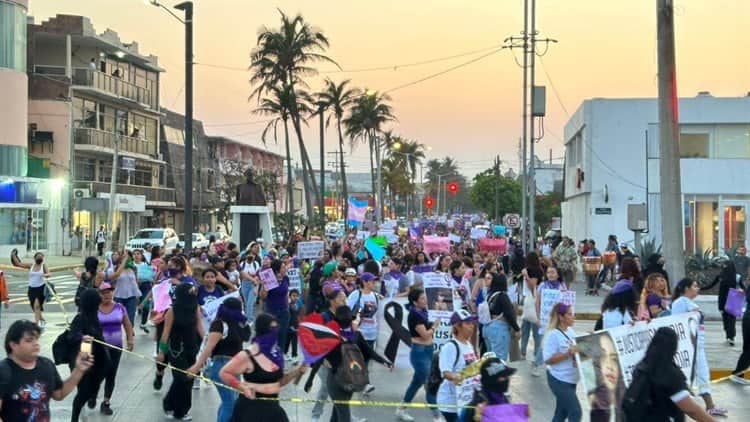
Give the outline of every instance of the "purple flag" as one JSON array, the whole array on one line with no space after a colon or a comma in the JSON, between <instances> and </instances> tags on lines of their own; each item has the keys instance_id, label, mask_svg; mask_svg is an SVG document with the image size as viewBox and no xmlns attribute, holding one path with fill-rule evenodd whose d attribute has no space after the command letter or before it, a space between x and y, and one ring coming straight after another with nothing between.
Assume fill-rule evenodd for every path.
<instances>
[{"instance_id":1,"label":"purple flag","mask_svg":"<svg viewBox=\"0 0 750 422\"><path fill-rule=\"evenodd\" d=\"M525 422L529 420L528 412L529 408L527 404L503 404L501 405L494 405L486 406L483 411L481 421L484 422Z\"/></svg>"}]
</instances>

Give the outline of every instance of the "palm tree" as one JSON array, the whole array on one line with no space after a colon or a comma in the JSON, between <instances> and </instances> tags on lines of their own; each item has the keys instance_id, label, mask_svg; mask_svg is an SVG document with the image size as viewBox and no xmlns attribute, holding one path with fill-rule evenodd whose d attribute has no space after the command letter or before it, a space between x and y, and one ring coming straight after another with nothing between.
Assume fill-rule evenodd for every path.
<instances>
[{"instance_id":1,"label":"palm tree","mask_svg":"<svg viewBox=\"0 0 750 422\"><path fill-rule=\"evenodd\" d=\"M263 143L266 144L268 135L272 132L274 140L277 144L277 131L279 123L283 123L285 141L287 168L287 211L290 221L290 227L293 227L291 219L294 213L291 160L291 154L289 137L288 122L290 115L291 104L296 101L290 86L286 85L280 87L277 86L269 88L265 96L259 101L259 105L253 112L257 114L269 116L276 116L267 124L262 133L261 138Z\"/></svg>"},{"instance_id":2,"label":"palm tree","mask_svg":"<svg viewBox=\"0 0 750 422\"><path fill-rule=\"evenodd\" d=\"M417 166L421 165L422 161L425 157L426 150L424 145L415 141L404 140L398 137L388 151L389 157L399 158L403 164L402 169L406 171L411 186L404 201L409 202L408 195L413 194L415 190L417 171Z\"/></svg>"},{"instance_id":3,"label":"palm tree","mask_svg":"<svg viewBox=\"0 0 750 422\"><path fill-rule=\"evenodd\" d=\"M251 94L251 98L256 97L260 100L263 94L279 84L288 86L295 100L290 106L289 116L297 137L302 162L303 178L306 187L311 187L316 199L319 204L321 196L312 172L312 167L302 135L303 116L308 112L307 98L297 86L308 87L303 77L316 75L317 71L311 64L321 62L328 62L338 66L334 61L322 53L329 46L329 42L322 32L308 24L300 14L290 17L279 10L281 17L281 23L278 29L261 28L257 40L257 47L252 51L250 70L254 72L250 81L256 87ZM312 218L312 208L307 197L308 218Z\"/></svg>"},{"instance_id":4,"label":"palm tree","mask_svg":"<svg viewBox=\"0 0 750 422\"><path fill-rule=\"evenodd\" d=\"M341 178L343 187L344 209L344 216L345 222L348 218L348 192L345 167L343 154L344 146L344 138L341 125L345 113L354 102L357 97L361 95L359 90L355 88L348 88L347 86L351 81L347 79L338 84L327 78L325 82L324 90L317 94L318 99L322 107L329 110L329 115L326 121L326 127L330 125L332 119L335 118L337 131L339 140L339 152Z\"/></svg>"},{"instance_id":5,"label":"palm tree","mask_svg":"<svg viewBox=\"0 0 750 422\"><path fill-rule=\"evenodd\" d=\"M349 115L344 121L346 128L346 133L350 138L352 148L356 145L356 141L367 141L370 153L370 165L372 193L375 197L375 179L374 175L375 167L373 160L376 144L375 138L378 133L382 133L382 128L385 123L396 120L391 106L387 104L391 99L388 95L376 92L367 92L366 94L359 97L351 108ZM381 209L382 216L382 204L378 204Z\"/></svg>"}]
</instances>

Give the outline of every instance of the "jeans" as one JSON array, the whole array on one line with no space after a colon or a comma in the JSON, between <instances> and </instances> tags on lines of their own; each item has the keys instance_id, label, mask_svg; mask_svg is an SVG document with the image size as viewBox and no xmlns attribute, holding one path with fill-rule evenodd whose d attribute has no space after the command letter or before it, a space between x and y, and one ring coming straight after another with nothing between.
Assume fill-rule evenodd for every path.
<instances>
[{"instance_id":1,"label":"jeans","mask_svg":"<svg viewBox=\"0 0 750 422\"><path fill-rule=\"evenodd\" d=\"M447 412L442 412L441 410L441 413L446 422L458 422L459 420L458 415L457 413Z\"/></svg>"},{"instance_id":2,"label":"jeans","mask_svg":"<svg viewBox=\"0 0 750 422\"><path fill-rule=\"evenodd\" d=\"M316 400L317 400L312 410L312 418L316 418L319 419L322 415L325 402L328 398L328 390L327 386L329 367L328 369L325 365L321 365L317 373L318 378L321 382L320 387L317 394Z\"/></svg>"},{"instance_id":3,"label":"jeans","mask_svg":"<svg viewBox=\"0 0 750 422\"><path fill-rule=\"evenodd\" d=\"M280 310L271 310L266 308L265 312L273 316L277 319L279 325L278 338L277 343L280 348L284 347L286 343L287 332L289 327L290 321L290 313L288 308L284 308Z\"/></svg>"},{"instance_id":4,"label":"jeans","mask_svg":"<svg viewBox=\"0 0 750 422\"><path fill-rule=\"evenodd\" d=\"M525 360L527 351L527 347L530 335L533 336L534 344L534 348L535 362L536 364L536 355L540 353L541 345L541 337L539 333L539 323L533 323L523 319L521 328L522 330L522 334L520 347L521 357Z\"/></svg>"},{"instance_id":5,"label":"jeans","mask_svg":"<svg viewBox=\"0 0 750 422\"><path fill-rule=\"evenodd\" d=\"M148 320L149 312L151 308L151 304L150 303L152 300L147 301L149 302L143 303L143 307L141 312L141 316L140 325L145 326ZM142 294L141 298L145 298L152 289L152 282L148 281L144 281L139 283L139 289ZM135 321L130 322L135 326Z\"/></svg>"},{"instance_id":6,"label":"jeans","mask_svg":"<svg viewBox=\"0 0 750 422\"><path fill-rule=\"evenodd\" d=\"M407 388L402 402L407 403L411 403L416 395L419 389L424 386L429 375L434 349L434 345L424 345L413 343L411 347L410 356L410 362L414 370L414 373L410 383ZM435 395L429 394L425 389L426 402L429 404L436 404L436 399ZM439 412L434 406L431 410L434 416L439 416Z\"/></svg>"},{"instance_id":7,"label":"jeans","mask_svg":"<svg viewBox=\"0 0 750 422\"><path fill-rule=\"evenodd\" d=\"M722 311L722 315L723 327L726 334L726 338L729 339L734 340L736 333L736 317L733 315L725 311Z\"/></svg>"},{"instance_id":8,"label":"jeans","mask_svg":"<svg viewBox=\"0 0 750 422\"><path fill-rule=\"evenodd\" d=\"M232 390L222 386L216 385L217 390L221 400L221 403L218 409L217 416L217 422L229 422L232 415L234 404L238 396L238 394ZM232 358L227 356L216 356L212 358L208 374L211 380L224 384L219 375L222 368Z\"/></svg>"},{"instance_id":9,"label":"jeans","mask_svg":"<svg viewBox=\"0 0 750 422\"><path fill-rule=\"evenodd\" d=\"M509 325L505 321L495 320L484 326L483 333L488 352L494 352L497 357L502 360L507 361L508 359L510 341L511 337Z\"/></svg>"},{"instance_id":10,"label":"jeans","mask_svg":"<svg viewBox=\"0 0 750 422\"><path fill-rule=\"evenodd\" d=\"M254 321L254 312L256 297L254 284L251 281L243 280L240 287L240 292L245 304L245 314L249 321Z\"/></svg>"},{"instance_id":11,"label":"jeans","mask_svg":"<svg viewBox=\"0 0 750 422\"><path fill-rule=\"evenodd\" d=\"M297 357L298 353L298 340L297 331L290 328L287 333L286 342L283 347L283 351L286 355L291 347L292 353L291 357Z\"/></svg>"},{"instance_id":12,"label":"jeans","mask_svg":"<svg viewBox=\"0 0 750 422\"><path fill-rule=\"evenodd\" d=\"M114 298L114 302L122 304L125 307L129 321L134 325L136 309L138 304L138 298L135 296L127 298Z\"/></svg>"},{"instance_id":13,"label":"jeans","mask_svg":"<svg viewBox=\"0 0 750 422\"><path fill-rule=\"evenodd\" d=\"M534 362L536 366L540 366L544 363L543 358L542 346L544 339L544 335L540 333L539 334L539 330L536 330L539 342L538 340L539 347L538 348L535 346L535 362ZM535 339L535 344L537 343L536 338Z\"/></svg>"},{"instance_id":14,"label":"jeans","mask_svg":"<svg viewBox=\"0 0 750 422\"><path fill-rule=\"evenodd\" d=\"M576 384L567 383L559 380L547 372L547 376L548 384L552 392L556 399L556 404L555 411L552 422L565 422L566 420L570 422L580 422L582 415L580 404L576 395Z\"/></svg>"}]
</instances>

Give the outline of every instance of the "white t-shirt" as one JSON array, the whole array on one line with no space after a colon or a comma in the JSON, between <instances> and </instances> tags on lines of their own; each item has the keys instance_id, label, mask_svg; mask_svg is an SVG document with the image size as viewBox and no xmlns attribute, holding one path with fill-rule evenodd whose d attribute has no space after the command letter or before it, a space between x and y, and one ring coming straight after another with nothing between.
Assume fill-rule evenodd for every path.
<instances>
[{"instance_id":1,"label":"white t-shirt","mask_svg":"<svg viewBox=\"0 0 750 422\"><path fill-rule=\"evenodd\" d=\"M545 362L554 355L560 353L566 353L571 346L575 344L576 333L570 326L564 333L559 329L555 329L547 331L544 336L543 347L543 359ZM547 365L547 369L550 374L558 380L572 384L577 384L579 377L579 373L576 362L574 357L571 357L553 365Z\"/></svg>"},{"instance_id":2,"label":"white t-shirt","mask_svg":"<svg viewBox=\"0 0 750 422\"><path fill-rule=\"evenodd\" d=\"M102 243L106 242L106 236L105 232L101 231L97 231L96 236L96 242L98 243Z\"/></svg>"},{"instance_id":3,"label":"white t-shirt","mask_svg":"<svg viewBox=\"0 0 750 422\"><path fill-rule=\"evenodd\" d=\"M400 280L391 276L389 272L387 275L383 276L382 281L385 285L385 294L386 298L391 298L399 293L399 288Z\"/></svg>"},{"instance_id":4,"label":"white t-shirt","mask_svg":"<svg viewBox=\"0 0 750 422\"><path fill-rule=\"evenodd\" d=\"M360 290L355 290L347 297L347 305L353 310L358 307L360 314L360 319L359 330L362 334L364 339L370 341L375 341L378 336L378 326L377 317L378 301L376 296L373 292L365 293Z\"/></svg>"},{"instance_id":5,"label":"white t-shirt","mask_svg":"<svg viewBox=\"0 0 750 422\"><path fill-rule=\"evenodd\" d=\"M453 342L447 342L441 347L439 357L439 366L441 374L447 371L458 374L468 365L478 359L478 357L470 341L465 343L455 340L459 347L458 351L460 354L456 361L456 348ZM437 395L437 404L455 406L458 402L458 394L457 387L453 382L444 379L439 388ZM457 413L457 409L454 407L443 408L439 407L439 411L450 413ZM456 366L452 366L455 361Z\"/></svg>"},{"instance_id":6,"label":"white t-shirt","mask_svg":"<svg viewBox=\"0 0 750 422\"><path fill-rule=\"evenodd\" d=\"M700 323L698 329L697 342L697 346L700 351L705 347L705 329L703 313L701 312L698 304L691 299L685 296L681 296L671 304L671 311L672 315L691 312L700 312Z\"/></svg>"},{"instance_id":7,"label":"white t-shirt","mask_svg":"<svg viewBox=\"0 0 750 422\"><path fill-rule=\"evenodd\" d=\"M629 312L621 312L616 308L602 312L602 323L603 329L606 329L623 325L629 324L632 322L632 318Z\"/></svg>"}]
</instances>

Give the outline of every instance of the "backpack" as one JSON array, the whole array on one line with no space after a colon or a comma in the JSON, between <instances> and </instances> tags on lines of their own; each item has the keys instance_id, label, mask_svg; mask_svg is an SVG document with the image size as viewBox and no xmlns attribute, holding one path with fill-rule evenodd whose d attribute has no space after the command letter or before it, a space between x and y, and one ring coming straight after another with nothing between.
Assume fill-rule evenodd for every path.
<instances>
[{"instance_id":1,"label":"backpack","mask_svg":"<svg viewBox=\"0 0 750 422\"><path fill-rule=\"evenodd\" d=\"M369 375L366 363L365 364L363 355L357 344L343 341L341 345L341 362L334 375L334 380L345 392L362 392L369 383Z\"/></svg>"},{"instance_id":2,"label":"backpack","mask_svg":"<svg viewBox=\"0 0 750 422\"><path fill-rule=\"evenodd\" d=\"M477 309L478 318L478 322L483 325L489 324L492 320L490 309L491 302L497 295L501 293L500 291L494 293L485 301L480 304Z\"/></svg>"},{"instance_id":3,"label":"backpack","mask_svg":"<svg viewBox=\"0 0 750 422\"><path fill-rule=\"evenodd\" d=\"M621 406L626 422L632 422L646 420L652 406L651 389L652 385L649 374L640 364L635 370L633 379L630 385L626 390L623 397Z\"/></svg>"},{"instance_id":4,"label":"backpack","mask_svg":"<svg viewBox=\"0 0 750 422\"><path fill-rule=\"evenodd\" d=\"M439 356L440 350L438 350L433 353L430 370L425 387L427 392L433 395L436 395L443 380L443 377L439 367ZM452 366L454 368L457 364L460 353L458 342L452 338L449 342L453 344L456 349L456 357Z\"/></svg>"},{"instance_id":5,"label":"backpack","mask_svg":"<svg viewBox=\"0 0 750 422\"><path fill-rule=\"evenodd\" d=\"M69 338L71 330L67 329L57 337L52 345L52 350L53 360L55 365L68 364L70 363L70 358L72 354L71 349Z\"/></svg>"}]
</instances>

